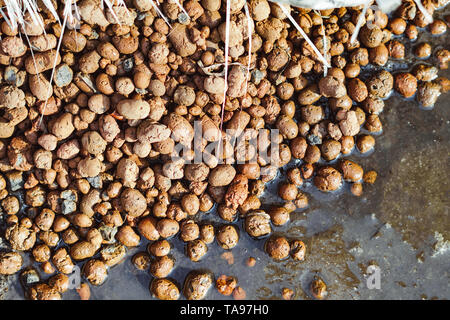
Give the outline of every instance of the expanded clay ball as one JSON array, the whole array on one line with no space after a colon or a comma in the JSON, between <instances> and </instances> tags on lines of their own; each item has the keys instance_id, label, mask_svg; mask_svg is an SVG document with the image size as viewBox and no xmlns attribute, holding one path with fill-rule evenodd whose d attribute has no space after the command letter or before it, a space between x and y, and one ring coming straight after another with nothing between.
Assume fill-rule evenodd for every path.
<instances>
[{"instance_id":1,"label":"expanded clay ball","mask_svg":"<svg viewBox=\"0 0 450 320\"><path fill-rule=\"evenodd\" d=\"M325 192L334 191L338 189L342 184L342 177L340 173L335 169L331 167L321 167L318 171L314 179L314 183L316 187L320 190Z\"/></svg>"},{"instance_id":2,"label":"expanded clay ball","mask_svg":"<svg viewBox=\"0 0 450 320\"><path fill-rule=\"evenodd\" d=\"M393 18L389 23L389 30L396 35L398 35L402 34L405 30L407 25L405 20L401 18Z\"/></svg>"},{"instance_id":3,"label":"expanded clay ball","mask_svg":"<svg viewBox=\"0 0 450 320\"><path fill-rule=\"evenodd\" d=\"M266 0L250 0L248 4L249 5L249 9L251 13L251 17L256 21L262 21L268 18L270 14L271 9L270 8L269 2Z\"/></svg>"},{"instance_id":4,"label":"expanded clay ball","mask_svg":"<svg viewBox=\"0 0 450 320\"><path fill-rule=\"evenodd\" d=\"M156 79L154 80L149 81L149 84L147 85L150 91L154 96L159 97L164 95L166 91L165 85L159 80Z\"/></svg>"},{"instance_id":5,"label":"expanded clay ball","mask_svg":"<svg viewBox=\"0 0 450 320\"><path fill-rule=\"evenodd\" d=\"M359 38L363 45L369 48L373 48L377 47L381 44L383 37L383 33L381 29L377 26L368 27L367 25L366 25L361 28L359 35Z\"/></svg>"},{"instance_id":6,"label":"expanded clay ball","mask_svg":"<svg viewBox=\"0 0 450 320\"><path fill-rule=\"evenodd\" d=\"M282 260L288 257L289 256L290 248L288 241L283 237L277 237L273 236L268 239L265 244L265 249L269 256L275 260Z\"/></svg>"},{"instance_id":7,"label":"expanded clay ball","mask_svg":"<svg viewBox=\"0 0 450 320\"><path fill-rule=\"evenodd\" d=\"M426 83L421 83L418 85L417 96L417 100L423 107L427 107L428 108L434 106L435 103L440 95L441 95L442 87L439 83L433 82L424 82Z\"/></svg>"},{"instance_id":8,"label":"expanded clay ball","mask_svg":"<svg viewBox=\"0 0 450 320\"><path fill-rule=\"evenodd\" d=\"M403 72L395 75L394 88L395 86L396 91L406 98L408 98L414 95L417 89L417 80L411 73Z\"/></svg>"},{"instance_id":9,"label":"expanded clay ball","mask_svg":"<svg viewBox=\"0 0 450 320\"><path fill-rule=\"evenodd\" d=\"M428 43L421 43L414 47L414 53L417 57L422 58L426 58L430 56L432 52L432 48L430 44Z\"/></svg>"},{"instance_id":10,"label":"expanded clay ball","mask_svg":"<svg viewBox=\"0 0 450 320\"><path fill-rule=\"evenodd\" d=\"M224 225L218 229L216 236L217 241L220 246L225 249L231 249L237 245L239 239L239 235L236 229L233 225Z\"/></svg>"}]
</instances>

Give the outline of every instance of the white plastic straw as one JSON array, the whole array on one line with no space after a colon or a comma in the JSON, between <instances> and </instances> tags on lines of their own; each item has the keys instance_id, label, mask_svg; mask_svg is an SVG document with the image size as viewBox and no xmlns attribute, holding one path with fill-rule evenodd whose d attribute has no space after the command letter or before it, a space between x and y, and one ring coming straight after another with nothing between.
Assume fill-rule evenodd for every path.
<instances>
[{"instance_id":1,"label":"white plastic straw","mask_svg":"<svg viewBox=\"0 0 450 320\"><path fill-rule=\"evenodd\" d=\"M172 27L169 21L168 20L160 10L157 5L152 1L154 0L148 0L152 6L166 23L172 30Z\"/></svg>"},{"instance_id":2,"label":"white plastic straw","mask_svg":"<svg viewBox=\"0 0 450 320\"><path fill-rule=\"evenodd\" d=\"M321 18L321 26L323 33L324 31L323 40L323 47L325 60L327 58L328 48L328 42L326 38L326 34L324 24L323 26L323 21ZM323 74L325 78L327 76L328 68L325 64L323 67ZM315 12L323 18L320 12L316 11Z\"/></svg>"},{"instance_id":3,"label":"white plastic straw","mask_svg":"<svg viewBox=\"0 0 450 320\"><path fill-rule=\"evenodd\" d=\"M248 36L248 43L249 47L248 52L248 61L246 77L246 88L245 93L247 93L248 87L248 80L250 71L252 52L252 32L253 32L252 28L251 19L247 2L246 2L244 6L245 13L247 18Z\"/></svg>"},{"instance_id":4,"label":"white plastic straw","mask_svg":"<svg viewBox=\"0 0 450 320\"><path fill-rule=\"evenodd\" d=\"M283 12L288 18L294 26L300 33L307 42L312 48L324 65L325 66L330 68L331 66L320 52L307 35L303 30L298 24L285 7L281 4L279 4L279 6L282 10Z\"/></svg>"},{"instance_id":5,"label":"white plastic straw","mask_svg":"<svg viewBox=\"0 0 450 320\"><path fill-rule=\"evenodd\" d=\"M229 30L230 26L230 15L231 17L230 10L230 1L227 1L226 8L226 17L225 44L224 59L225 57L224 66L224 94L221 113L221 130L222 132L224 114L226 99L226 93L228 89L228 67L229 45L229 38L230 34Z\"/></svg>"},{"instance_id":6,"label":"white plastic straw","mask_svg":"<svg viewBox=\"0 0 450 320\"><path fill-rule=\"evenodd\" d=\"M190 19L190 18L187 12L184 8L180 3L178 0L175 0L175 1L177 5L183 12L186 16L189 21Z\"/></svg>"},{"instance_id":7,"label":"white plastic straw","mask_svg":"<svg viewBox=\"0 0 450 320\"><path fill-rule=\"evenodd\" d=\"M368 7L369 1L367 1L364 5L362 12L359 14L357 24L356 24L354 32L350 40L350 44L353 44L357 37L359 33L359 31L362 26Z\"/></svg>"},{"instance_id":8,"label":"white plastic straw","mask_svg":"<svg viewBox=\"0 0 450 320\"><path fill-rule=\"evenodd\" d=\"M56 51L55 58L49 82L51 86L53 80L57 62L57 56L61 46L65 28L68 18L72 17L71 11L72 9L71 2L72 0L65 2L65 6L63 12L64 18L63 23L61 28L61 32L57 46ZM48 99L46 99L40 119L39 124L40 125L43 119L45 112L46 106L47 108Z\"/></svg>"},{"instance_id":9,"label":"white plastic straw","mask_svg":"<svg viewBox=\"0 0 450 320\"><path fill-rule=\"evenodd\" d=\"M429 23L433 22L433 18L423 5L421 1L419 0L414 0L418 8L424 16L425 17L425 21Z\"/></svg>"}]
</instances>

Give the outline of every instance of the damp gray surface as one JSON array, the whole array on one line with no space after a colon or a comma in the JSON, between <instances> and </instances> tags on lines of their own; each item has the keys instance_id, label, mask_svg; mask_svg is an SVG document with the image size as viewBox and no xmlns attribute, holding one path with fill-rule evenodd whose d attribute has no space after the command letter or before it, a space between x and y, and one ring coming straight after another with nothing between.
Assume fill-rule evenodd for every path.
<instances>
[{"instance_id":1,"label":"damp gray surface","mask_svg":"<svg viewBox=\"0 0 450 320\"><path fill-rule=\"evenodd\" d=\"M450 299L450 272L450 223L449 212L450 94L442 95L432 110L421 109L414 100L404 100L394 94L386 103L385 110L380 116L383 124L383 133L377 137L375 151L368 156L352 155L348 158L355 160L366 170L377 170L378 178L374 185L364 185L364 194L359 198L352 196L346 187L334 194L322 194L307 184L303 190L309 195L310 205L306 210L292 213L290 224L274 229L276 234L284 235L289 239L302 239L308 247L305 262L289 260L274 262L263 251L264 240L252 240L242 229L241 220L235 223L241 228L239 245L233 249L234 263L230 265L221 256L224 252L216 243L210 244L208 254L199 262L192 262L184 255L184 246L180 240L174 238L172 255L176 260L175 268L170 276L181 287L188 272L192 270L208 270L217 277L223 274L237 277L239 285L245 290L248 299L280 299L282 287L294 289L296 299L309 299L308 286L314 275L319 274L328 285L328 299ZM109 276L105 283L98 287L91 286L91 299L152 299L148 287L152 278L148 272L138 271L130 261L132 255L145 249L148 242L144 240L142 246L128 251L127 257L121 264L109 269ZM23 299L24 294L16 275L8 278L0 276L0 299ZM380 288L369 289L367 285L367 268L371 264L380 269ZM271 182L262 202L266 206L278 202L275 192L278 181L282 178L282 171L278 180ZM422 32L418 41L432 40L434 49L448 46L450 36L431 39L426 32ZM214 213L200 215L199 220L221 223ZM230 299L211 289L207 299ZM253 268L246 267L245 260L252 255L258 261ZM63 295L63 299L78 299L78 295L73 289ZM449 77L450 71L439 74Z\"/></svg>"}]
</instances>

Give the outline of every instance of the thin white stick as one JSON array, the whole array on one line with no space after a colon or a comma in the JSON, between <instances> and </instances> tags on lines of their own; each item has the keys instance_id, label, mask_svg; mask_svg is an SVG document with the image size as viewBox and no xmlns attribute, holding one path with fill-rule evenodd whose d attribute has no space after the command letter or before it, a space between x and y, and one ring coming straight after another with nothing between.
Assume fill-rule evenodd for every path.
<instances>
[{"instance_id":1,"label":"thin white stick","mask_svg":"<svg viewBox=\"0 0 450 320\"><path fill-rule=\"evenodd\" d=\"M66 2L65 7L63 12L64 18L60 36L56 50L56 52L53 66L50 79L49 82L51 87L53 80L57 62L57 56L61 46L64 32L67 21L68 18L72 16L71 13L71 1L67 1L69 2ZM41 116L39 122L39 126L41 125L45 111L46 107L47 107L48 99L46 99Z\"/></svg>"},{"instance_id":2,"label":"thin white stick","mask_svg":"<svg viewBox=\"0 0 450 320\"><path fill-rule=\"evenodd\" d=\"M15 29L12 24L12 23L8 18L6 13L5 15L5 13L2 9L1 7L0 9L0 13L1 15L5 20L9 27L13 30Z\"/></svg>"},{"instance_id":3,"label":"thin white stick","mask_svg":"<svg viewBox=\"0 0 450 320\"><path fill-rule=\"evenodd\" d=\"M252 32L253 32L252 28L251 19L247 2L245 2L244 8L247 19L248 31L248 43L249 47L248 52L248 61L246 77L246 88L245 93L247 93L248 89L248 80L250 72L251 61L252 55Z\"/></svg>"},{"instance_id":4,"label":"thin white stick","mask_svg":"<svg viewBox=\"0 0 450 320\"><path fill-rule=\"evenodd\" d=\"M288 18L294 26L300 33L307 42L312 48L324 65L324 66L331 67L327 61L320 52L303 30L298 24L285 7L281 4L279 4L279 6L282 10L283 12Z\"/></svg>"},{"instance_id":5,"label":"thin white stick","mask_svg":"<svg viewBox=\"0 0 450 320\"><path fill-rule=\"evenodd\" d=\"M423 5L421 1L419 0L414 0L414 1L419 9L421 11L425 18L425 22L431 23L432 21L433 23L433 18Z\"/></svg>"},{"instance_id":6,"label":"thin white stick","mask_svg":"<svg viewBox=\"0 0 450 320\"><path fill-rule=\"evenodd\" d=\"M149 0L149 1L152 6L157 12L170 28L172 29L172 27L168 20L160 10L156 4L151 0Z\"/></svg>"},{"instance_id":7,"label":"thin white stick","mask_svg":"<svg viewBox=\"0 0 450 320\"><path fill-rule=\"evenodd\" d=\"M324 33L323 38L323 43L324 55L325 59L327 58L328 48L328 41L326 41L326 35L325 28L323 23L323 19L321 19L321 27ZM324 70L324 77L326 77L327 76L328 68L326 65L323 66ZM318 13L315 9L316 14L320 15L321 17L322 18L323 18L319 11Z\"/></svg>"},{"instance_id":8,"label":"thin white stick","mask_svg":"<svg viewBox=\"0 0 450 320\"><path fill-rule=\"evenodd\" d=\"M51 0L42 0L43 3L47 8L60 25L61 25L60 20L55 8L52 3ZM71 1L73 0L69 0Z\"/></svg>"},{"instance_id":9,"label":"thin white stick","mask_svg":"<svg viewBox=\"0 0 450 320\"><path fill-rule=\"evenodd\" d=\"M350 44L353 44L357 37L359 33L359 31L362 26L364 17L365 17L368 7L368 3L370 2L366 2L364 5L363 9L359 16L358 15L358 20L353 34L350 40Z\"/></svg>"},{"instance_id":10,"label":"thin white stick","mask_svg":"<svg viewBox=\"0 0 450 320\"><path fill-rule=\"evenodd\" d=\"M28 45L29 45L32 58L34 67L37 72L38 69L35 58L31 43L28 36L26 32L24 32L25 37L27 40ZM41 84L41 80L40 77L37 77L37 78L39 85ZM44 109L43 112L44 114ZM40 122L39 125L40 127ZM42 118L41 119L42 121Z\"/></svg>"},{"instance_id":11,"label":"thin white stick","mask_svg":"<svg viewBox=\"0 0 450 320\"><path fill-rule=\"evenodd\" d=\"M12 27L12 29L18 28L18 22L17 24L18 21L20 25L24 23L23 14L21 10L16 1L5 1L5 3L9 18L11 19Z\"/></svg>"},{"instance_id":12,"label":"thin white stick","mask_svg":"<svg viewBox=\"0 0 450 320\"><path fill-rule=\"evenodd\" d=\"M230 15L231 17L230 10L230 1L227 1L226 8L226 15L225 46L225 50L224 55L225 59L224 64L225 71L224 76L224 94L221 113L221 130L222 132L224 114L226 99L226 95L228 88L228 59L229 51L230 21Z\"/></svg>"},{"instance_id":13,"label":"thin white stick","mask_svg":"<svg viewBox=\"0 0 450 320\"><path fill-rule=\"evenodd\" d=\"M35 23L37 22L44 30L45 28L43 22L39 15L38 16L36 4L33 0L22 0L23 5L24 7L24 11L28 11L29 12L33 22Z\"/></svg>"},{"instance_id":14,"label":"thin white stick","mask_svg":"<svg viewBox=\"0 0 450 320\"><path fill-rule=\"evenodd\" d=\"M187 12L184 8L180 3L178 0L175 0L176 3L179 8L183 11L187 18L188 19L190 20L190 18Z\"/></svg>"},{"instance_id":15,"label":"thin white stick","mask_svg":"<svg viewBox=\"0 0 450 320\"><path fill-rule=\"evenodd\" d=\"M122 6L126 8L126 4L125 4L124 0L120 0L116 1L118 2L117 6Z\"/></svg>"},{"instance_id":16,"label":"thin white stick","mask_svg":"<svg viewBox=\"0 0 450 320\"><path fill-rule=\"evenodd\" d=\"M102 5L103 8L103 2L106 3L106 4L110 10L117 23L120 24L120 22L113 8L113 7L112 3L108 0L103 0Z\"/></svg>"},{"instance_id":17,"label":"thin white stick","mask_svg":"<svg viewBox=\"0 0 450 320\"><path fill-rule=\"evenodd\" d=\"M38 12L40 11L35 0L5 0L4 3L6 7L7 15L4 14L3 10L0 9L1 14L10 27L15 29L18 25L18 24L22 25L26 23L24 19L24 15L27 11L30 15L31 19L34 24L37 24L43 28L44 28L43 20L40 17ZM49 10L51 14L57 21L60 25L60 20L55 8L51 1L52 0L42 0L45 7ZM7 14L9 17L8 19Z\"/></svg>"}]
</instances>

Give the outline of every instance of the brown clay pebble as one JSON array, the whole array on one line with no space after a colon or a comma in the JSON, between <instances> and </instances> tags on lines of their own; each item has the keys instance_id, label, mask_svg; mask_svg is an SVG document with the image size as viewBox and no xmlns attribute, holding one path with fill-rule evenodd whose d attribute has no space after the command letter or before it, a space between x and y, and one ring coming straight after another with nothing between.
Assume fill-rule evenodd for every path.
<instances>
[{"instance_id":1,"label":"brown clay pebble","mask_svg":"<svg viewBox=\"0 0 450 320\"><path fill-rule=\"evenodd\" d=\"M96 285L101 285L106 279L107 275L107 271L106 266L102 261L94 259L92 259L85 263L83 267L83 274L84 276L91 284Z\"/></svg>"},{"instance_id":2,"label":"brown clay pebble","mask_svg":"<svg viewBox=\"0 0 450 320\"><path fill-rule=\"evenodd\" d=\"M138 252L140 253L136 253L132 258L132 262L135 267L140 270L148 270L150 266L151 259L149 255L147 253L143 252Z\"/></svg>"},{"instance_id":3,"label":"brown clay pebble","mask_svg":"<svg viewBox=\"0 0 450 320\"><path fill-rule=\"evenodd\" d=\"M431 34L436 35L442 34L446 32L447 28L447 24L443 21L439 19L435 19L428 27L430 31Z\"/></svg>"},{"instance_id":4,"label":"brown clay pebble","mask_svg":"<svg viewBox=\"0 0 450 320\"><path fill-rule=\"evenodd\" d=\"M208 273L200 272L195 270L190 272L187 276L185 280L183 292L185 296L188 300L201 300L205 298L207 294L213 283L212 276Z\"/></svg>"},{"instance_id":5,"label":"brown clay pebble","mask_svg":"<svg viewBox=\"0 0 450 320\"><path fill-rule=\"evenodd\" d=\"M40 283L33 286L29 289L28 296L30 300L61 300L61 294L55 289L44 283Z\"/></svg>"},{"instance_id":6,"label":"brown clay pebble","mask_svg":"<svg viewBox=\"0 0 450 320\"><path fill-rule=\"evenodd\" d=\"M358 137L357 140L356 144L358 149L361 153L365 153L373 149L373 148L375 144L375 139L373 136L369 135L362 135Z\"/></svg>"},{"instance_id":7,"label":"brown clay pebble","mask_svg":"<svg viewBox=\"0 0 450 320\"><path fill-rule=\"evenodd\" d=\"M312 177L314 170L313 166L311 164L305 163L307 164L303 164L300 168L301 171L304 179L308 179Z\"/></svg>"},{"instance_id":8,"label":"brown clay pebble","mask_svg":"<svg viewBox=\"0 0 450 320\"><path fill-rule=\"evenodd\" d=\"M371 184L375 183L375 182L377 178L377 172L372 170L365 173L363 179L365 183L367 183Z\"/></svg>"},{"instance_id":9,"label":"brown clay pebble","mask_svg":"<svg viewBox=\"0 0 450 320\"><path fill-rule=\"evenodd\" d=\"M403 72L395 75L394 88L395 86L396 91L400 93L403 97L408 98L414 95L417 89L417 79L410 73Z\"/></svg>"},{"instance_id":10,"label":"brown clay pebble","mask_svg":"<svg viewBox=\"0 0 450 320\"><path fill-rule=\"evenodd\" d=\"M432 48L431 48L430 44L426 43L421 43L417 45L416 46L414 49L414 53L417 57L422 58L426 58L430 56L432 52Z\"/></svg>"},{"instance_id":11,"label":"brown clay pebble","mask_svg":"<svg viewBox=\"0 0 450 320\"><path fill-rule=\"evenodd\" d=\"M343 179L348 180L355 182L361 180L363 176L363 170L361 166L354 162L350 160L341 160L339 164L339 169L342 173Z\"/></svg>"},{"instance_id":12,"label":"brown clay pebble","mask_svg":"<svg viewBox=\"0 0 450 320\"><path fill-rule=\"evenodd\" d=\"M236 300L245 300L246 298L246 293L244 289L242 287L238 286L233 290L233 299Z\"/></svg>"},{"instance_id":13,"label":"brown clay pebble","mask_svg":"<svg viewBox=\"0 0 450 320\"><path fill-rule=\"evenodd\" d=\"M325 283L320 277L316 276L315 276L310 285L310 291L313 297L317 299L321 300L325 299L328 293L327 291L327 287Z\"/></svg>"},{"instance_id":14,"label":"brown clay pebble","mask_svg":"<svg viewBox=\"0 0 450 320\"><path fill-rule=\"evenodd\" d=\"M22 258L18 253L14 252L4 253L6 252L0 252L0 275L10 275L15 273L19 271L22 266L23 260Z\"/></svg>"},{"instance_id":15,"label":"brown clay pebble","mask_svg":"<svg viewBox=\"0 0 450 320\"><path fill-rule=\"evenodd\" d=\"M174 266L174 260L166 255L165 256L159 257L150 262L150 273L156 278L166 278L171 272Z\"/></svg>"},{"instance_id":16,"label":"brown clay pebble","mask_svg":"<svg viewBox=\"0 0 450 320\"><path fill-rule=\"evenodd\" d=\"M124 260L127 251L132 251L131 264L153 278L148 289L156 299L179 300L181 287L168 278L178 266L207 262L215 253L206 254L215 240L220 247L218 264L256 266L255 257L238 261L235 250L244 231L243 241L264 239L264 251L275 261L287 259L300 263L310 254L304 242L275 233L308 212L310 185L322 192L334 192L347 183L353 196L362 196L363 184L374 184L378 173L365 170L349 157L368 154L374 151L376 137L383 132L384 110L389 109L388 97L393 92L430 111L443 93L450 91L450 80L438 73L448 68L450 53L444 39L450 23L450 14L433 13L448 0L421 1L434 20L429 22L414 0L403 1L390 16L380 10L358 6L321 10L285 6L331 66L326 68L304 37L298 32L279 5L266 0L210 0L160 1L126 0L126 8L117 1L105 9L101 0L76 1L82 20L78 30L62 30L51 10L37 10L32 18L26 9L20 29L0 21L0 119L0 208L3 216L1 229L7 247L0 249L0 276L19 273L29 257L48 279L26 284L24 294L32 300L60 299L70 286L70 275L81 262L84 281L78 292L82 300L90 299L90 285L100 286L106 281L110 268ZM187 300L204 299L215 280L214 275L195 269L187 274L181 290ZM237 300L246 299L246 287L237 287L237 278L223 275L215 283L219 292ZM327 292L325 282L317 276L311 284L311 295L322 300ZM172 251L172 241L184 243L184 258ZM268 205L265 193L272 193L272 182L279 201ZM204 222L215 211L224 224ZM43 7L53 4L60 18L64 15L57 1L46 1ZM285 287L280 294L287 300L294 298L294 291ZM223 72L226 61L230 64L226 81ZM230 8L230 21L225 21L227 3ZM224 44L228 39L230 49L225 53ZM43 24L35 24L35 18L42 18ZM22 272L20 280L30 275Z\"/></svg>"},{"instance_id":17,"label":"brown clay pebble","mask_svg":"<svg viewBox=\"0 0 450 320\"><path fill-rule=\"evenodd\" d=\"M216 238L219 245L224 249L230 249L234 248L237 244L239 239L239 237L238 233L236 229L233 225L225 225L221 227L220 227L217 233Z\"/></svg>"},{"instance_id":18,"label":"brown clay pebble","mask_svg":"<svg viewBox=\"0 0 450 320\"><path fill-rule=\"evenodd\" d=\"M220 259L226 260L229 265L235 264L234 263L234 256L232 252L225 252L223 253L222 253L220 257L222 258Z\"/></svg>"},{"instance_id":19,"label":"brown clay pebble","mask_svg":"<svg viewBox=\"0 0 450 320\"><path fill-rule=\"evenodd\" d=\"M436 82L430 82L421 83L419 84L416 97L418 102L424 107L427 108L432 108L441 94L442 90L442 86L440 83Z\"/></svg>"},{"instance_id":20,"label":"brown clay pebble","mask_svg":"<svg viewBox=\"0 0 450 320\"><path fill-rule=\"evenodd\" d=\"M64 274L60 273L56 275L55 275L50 278L48 283L49 285L50 286L55 289L59 292L62 293L66 292L69 288L70 281L68 276Z\"/></svg>"},{"instance_id":21,"label":"brown clay pebble","mask_svg":"<svg viewBox=\"0 0 450 320\"><path fill-rule=\"evenodd\" d=\"M356 196L361 196L363 191L363 188L361 183L357 182L354 183L353 182L350 188L351 193Z\"/></svg>"},{"instance_id":22,"label":"brown clay pebble","mask_svg":"<svg viewBox=\"0 0 450 320\"><path fill-rule=\"evenodd\" d=\"M53 274L55 271L55 269L49 261L48 261L41 263L41 268L44 273L49 274Z\"/></svg>"},{"instance_id":23,"label":"brown clay pebble","mask_svg":"<svg viewBox=\"0 0 450 320\"><path fill-rule=\"evenodd\" d=\"M249 267L254 267L256 264L256 259L252 257L249 257L246 261L246 265Z\"/></svg>"},{"instance_id":24,"label":"brown clay pebble","mask_svg":"<svg viewBox=\"0 0 450 320\"><path fill-rule=\"evenodd\" d=\"M206 225L202 225L200 228L200 239L206 243L207 244L211 243L213 242L215 237L214 228L212 225L208 224Z\"/></svg>"},{"instance_id":25,"label":"brown clay pebble","mask_svg":"<svg viewBox=\"0 0 450 320\"><path fill-rule=\"evenodd\" d=\"M216 287L220 294L227 296L231 295L234 289L236 288L237 282L235 278L231 276L222 275L216 279Z\"/></svg>"},{"instance_id":26,"label":"brown clay pebble","mask_svg":"<svg viewBox=\"0 0 450 320\"><path fill-rule=\"evenodd\" d=\"M293 184L287 183L283 183L279 186L278 191L278 193L280 197L284 200L294 200L296 197L298 193L297 187Z\"/></svg>"},{"instance_id":27,"label":"brown clay pebble","mask_svg":"<svg viewBox=\"0 0 450 320\"><path fill-rule=\"evenodd\" d=\"M294 201L295 206L299 209L303 209L307 207L308 205L308 198L306 194L300 192L297 196L297 197Z\"/></svg>"},{"instance_id":28,"label":"brown clay pebble","mask_svg":"<svg viewBox=\"0 0 450 320\"><path fill-rule=\"evenodd\" d=\"M197 240L193 240L188 242L186 247L186 251L187 255L190 259L190 260L195 262L200 261L207 252L208 251L208 247L206 245L202 240L198 239Z\"/></svg>"},{"instance_id":29,"label":"brown clay pebble","mask_svg":"<svg viewBox=\"0 0 450 320\"><path fill-rule=\"evenodd\" d=\"M297 240L296 240L292 242L290 246L290 253L293 259L295 260L302 261L305 259L306 251L306 246L303 241Z\"/></svg>"},{"instance_id":30,"label":"brown clay pebble","mask_svg":"<svg viewBox=\"0 0 450 320\"><path fill-rule=\"evenodd\" d=\"M327 192L336 190L341 186L342 182L342 178L340 173L335 169L331 167L323 167L318 170L317 174L314 179L314 183L317 188L322 191Z\"/></svg>"},{"instance_id":31,"label":"brown clay pebble","mask_svg":"<svg viewBox=\"0 0 450 320\"><path fill-rule=\"evenodd\" d=\"M90 292L90 288L88 284L86 283L82 283L79 288L76 289L78 294L79 294L81 300L89 300L90 298L91 293Z\"/></svg>"},{"instance_id":32,"label":"brown clay pebble","mask_svg":"<svg viewBox=\"0 0 450 320\"><path fill-rule=\"evenodd\" d=\"M271 237L266 241L265 246L265 250L268 254L269 256L275 260L280 260L284 259L289 256L290 247L288 241L283 237Z\"/></svg>"},{"instance_id":33,"label":"brown clay pebble","mask_svg":"<svg viewBox=\"0 0 450 320\"><path fill-rule=\"evenodd\" d=\"M389 23L389 28L395 35L399 35L403 33L405 30L407 25L405 20L401 18L393 18Z\"/></svg>"},{"instance_id":34,"label":"brown clay pebble","mask_svg":"<svg viewBox=\"0 0 450 320\"><path fill-rule=\"evenodd\" d=\"M153 295L155 297L160 300L178 300L180 296L180 293L178 287L171 281L167 279L155 279L151 282L150 287L150 291Z\"/></svg>"},{"instance_id":35,"label":"brown clay pebble","mask_svg":"<svg viewBox=\"0 0 450 320\"><path fill-rule=\"evenodd\" d=\"M292 299L294 295L294 291L291 289L287 288L283 288L282 291L282 298L285 300L290 300Z\"/></svg>"},{"instance_id":36,"label":"brown clay pebble","mask_svg":"<svg viewBox=\"0 0 450 320\"><path fill-rule=\"evenodd\" d=\"M157 257L161 257L169 254L171 247L170 243L166 240L159 240L149 244L148 249L149 253Z\"/></svg>"}]
</instances>

